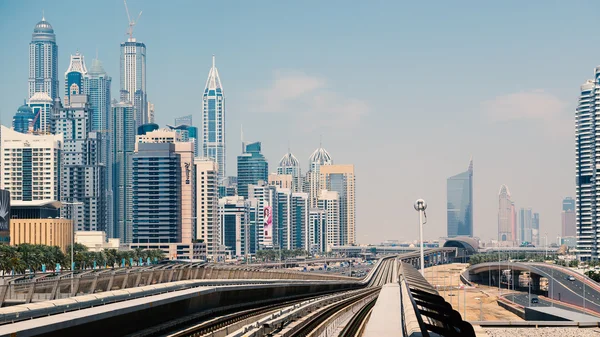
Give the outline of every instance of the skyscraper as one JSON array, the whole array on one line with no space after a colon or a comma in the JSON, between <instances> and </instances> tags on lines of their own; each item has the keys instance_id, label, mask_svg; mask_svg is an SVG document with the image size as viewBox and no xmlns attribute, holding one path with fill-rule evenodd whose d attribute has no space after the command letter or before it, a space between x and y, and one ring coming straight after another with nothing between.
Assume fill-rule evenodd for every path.
<instances>
[{"instance_id":1,"label":"skyscraper","mask_svg":"<svg viewBox=\"0 0 600 337\"><path fill-rule=\"evenodd\" d=\"M302 192L303 188L303 183L300 164L296 157L292 153L288 151L281 159L277 168L277 175L290 175L292 178L292 186L291 188L294 193Z\"/></svg>"},{"instance_id":2,"label":"skyscraper","mask_svg":"<svg viewBox=\"0 0 600 337\"><path fill-rule=\"evenodd\" d=\"M91 68L84 77L83 86L83 93L89 96L89 102L93 112L92 123L92 131L98 131L107 130L110 112L111 92L111 83L112 79L108 76L103 67L102 64L98 59L93 59Z\"/></svg>"},{"instance_id":3,"label":"skyscraper","mask_svg":"<svg viewBox=\"0 0 600 337\"><path fill-rule=\"evenodd\" d=\"M580 96L575 115L576 127L575 133L576 141L576 202L575 206L577 233L577 250L580 260L599 259L600 229L597 225L600 220L600 208L598 207L597 196L600 196L600 185L596 185L598 180L596 166L600 161L600 155L598 151L598 140L597 135L600 130L597 125L598 104L600 100L597 96L600 92L600 65L594 69L594 79L586 81L580 88Z\"/></svg>"},{"instance_id":4,"label":"skyscraper","mask_svg":"<svg viewBox=\"0 0 600 337\"><path fill-rule=\"evenodd\" d=\"M58 59L58 47L56 43L56 38L53 28L43 17L41 21L36 24L29 47L29 79L28 84L29 90L29 94L28 98L32 97L36 92L46 92L53 100L59 98Z\"/></svg>"},{"instance_id":5,"label":"skyscraper","mask_svg":"<svg viewBox=\"0 0 600 337\"><path fill-rule=\"evenodd\" d=\"M516 237L514 237L513 227L514 211L514 205L511 199L511 195L507 186L506 185L502 185L499 192L499 199L498 222L498 241L516 241Z\"/></svg>"},{"instance_id":6,"label":"skyscraper","mask_svg":"<svg viewBox=\"0 0 600 337\"><path fill-rule=\"evenodd\" d=\"M37 92L28 100L27 104L32 110L34 115L33 122L33 130L42 133L50 133L52 128L52 116L53 102L46 92Z\"/></svg>"},{"instance_id":7,"label":"skyscraper","mask_svg":"<svg viewBox=\"0 0 600 337\"><path fill-rule=\"evenodd\" d=\"M216 161L219 171L219 185L221 185L226 174L225 119L226 110L225 105L225 98L218 71L215 65L215 58L213 54L212 62L212 66L209 72L204 91L202 103L202 157L210 158Z\"/></svg>"},{"instance_id":8,"label":"skyscraper","mask_svg":"<svg viewBox=\"0 0 600 337\"><path fill-rule=\"evenodd\" d=\"M194 159L196 181L195 185L196 189L195 193L196 209L196 240L202 240L206 245L207 257L210 259L215 259L217 255L221 238L221 231L219 226L218 207L219 196L218 193L218 183L217 179L218 173L217 163L210 159L198 158Z\"/></svg>"},{"instance_id":9,"label":"skyscraper","mask_svg":"<svg viewBox=\"0 0 600 337\"><path fill-rule=\"evenodd\" d=\"M107 223L106 187L104 186L107 168L101 157L102 153L102 146L100 134L91 130L92 118L92 112L87 95L73 93L69 96L69 103L64 106L59 115L54 117L57 132L64 134L64 145L61 158L61 201L69 203L66 207L61 208L61 216L67 219L72 219L75 230L86 231L106 231Z\"/></svg>"},{"instance_id":10,"label":"skyscraper","mask_svg":"<svg viewBox=\"0 0 600 337\"><path fill-rule=\"evenodd\" d=\"M575 205L575 201L572 197L568 197L563 200L562 204L561 221L562 226L561 235L563 237L568 237L575 236L577 231L576 230L576 220Z\"/></svg>"},{"instance_id":11,"label":"skyscraper","mask_svg":"<svg viewBox=\"0 0 600 337\"><path fill-rule=\"evenodd\" d=\"M269 185L264 181L258 184L252 184L248 186L248 200L254 200L257 211L257 217L254 222L255 224L255 236L254 240L259 249L279 247L281 242L279 239L278 233L279 229L275 229L273 225L278 223L277 188Z\"/></svg>"},{"instance_id":12,"label":"skyscraper","mask_svg":"<svg viewBox=\"0 0 600 337\"><path fill-rule=\"evenodd\" d=\"M356 243L356 239L355 194L355 184L354 165L326 165L320 167L320 190L337 191L339 198L339 207L340 227L339 232L341 245L351 245Z\"/></svg>"},{"instance_id":13,"label":"skyscraper","mask_svg":"<svg viewBox=\"0 0 600 337\"><path fill-rule=\"evenodd\" d=\"M332 165L333 163L332 159L328 152L320 145L311 155L309 159L309 170L306 175L306 179L304 183L304 191L307 191L309 194L309 200L311 208L317 208L317 201L321 190L320 181L320 167L326 165Z\"/></svg>"},{"instance_id":14,"label":"skyscraper","mask_svg":"<svg viewBox=\"0 0 600 337\"><path fill-rule=\"evenodd\" d=\"M531 208L521 208L519 214L519 243L522 244L526 243L531 244L533 243L533 231L532 233L533 225L533 214Z\"/></svg>"},{"instance_id":15,"label":"skyscraper","mask_svg":"<svg viewBox=\"0 0 600 337\"><path fill-rule=\"evenodd\" d=\"M268 163L261 151L261 143L259 142L252 143L244 144L244 152L237 157L237 166L238 178L237 176L238 195L248 198L248 185L252 184L256 184L260 181L268 182Z\"/></svg>"},{"instance_id":16,"label":"skyscraper","mask_svg":"<svg viewBox=\"0 0 600 337\"><path fill-rule=\"evenodd\" d=\"M109 180L112 181L113 217L113 229L109 228L109 237L120 238L123 243L132 243L132 180L132 157L134 152L136 131L134 117L134 109L132 104L128 102L114 102L112 105L112 111L109 128L111 131L111 152L109 165L111 167Z\"/></svg>"},{"instance_id":17,"label":"skyscraper","mask_svg":"<svg viewBox=\"0 0 600 337\"><path fill-rule=\"evenodd\" d=\"M75 55L71 55L69 67L65 73L65 93L64 104L69 106L70 102L70 97L73 95L80 95L84 93L84 77L87 73L87 69L84 60L84 56L77 51Z\"/></svg>"},{"instance_id":18,"label":"skyscraper","mask_svg":"<svg viewBox=\"0 0 600 337\"><path fill-rule=\"evenodd\" d=\"M0 146L1 153L0 160L0 188L8 190L12 201L55 201L60 200L60 175L61 153L63 142L63 135L35 135L19 133L4 126L0 126L2 136Z\"/></svg>"},{"instance_id":19,"label":"skyscraper","mask_svg":"<svg viewBox=\"0 0 600 337\"><path fill-rule=\"evenodd\" d=\"M340 237L340 200L338 192L332 191L322 190L318 198L318 208L324 212L325 220L325 225L326 251L331 251L332 246L338 246L341 244Z\"/></svg>"},{"instance_id":20,"label":"skyscraper","mask_svg":"<svg viewBox=\"0 0 600 337\"><path fill-rule=\"evenodd\" d=\"M22 105L17 111L13 118L13 128L16 132L23 133L28 133L33 130L34 124L34 120L35 116L32 109L27 105Z\"/></svg>"},{"instance_id":21,"label":"skyscraper","mask_svg":"<svg viewBox=\"0 0 600 337\"><path fill-rule=\"evenodd\" d=\"M245 256L247 245L250 241L248 236L250 219L249 215L250 209L250 202L239 196L225 197L219 200L219 215L222 232L221 244L226 252L232 256Z\"/></svg>"},{"instance_id":22,"label":"skyscraper","mask_svg":"<svg viewBox=\"0 0 600 337\"><path fill-rule=\"evenodd\" d=\"M194 153L194 157L198 157L199 153L198 144L198 129L194 126L183 124L178 125L167 125L167 127L176 132L180 134L181 138L181 141L185 142L189 142L193 143Z\"/></svg>"},{"instance_id":23,"label":"skyscraper","mask_svg":"<svg viewBox=\"0 0 600 337\"><path fill-rule=\"evenodd\" d=\"M146 75L146 47L144 43L136 41L136 39L130 36L127 42L121 43L120 76L121 101L130 102L134 107L134 111L135 127L150 122L147 110Z\"/></svg>"},{"instance_id":24,"label":"skyscraper","mask_svg":"<svg viewBox=\"0 0 600 337\"><path fill-rule=\"evenodd\" d=\"M308 250L310 254L315 254L325 252L327 248L326 243L326 231L327 225L326 223L327 219L324 210L316 208L310 210L309 215L308 238Z\"/></svg>"},{"instance_id":25,"label":"skyscraper","mask_svg":"<svg viewBox=\"0 0 600 337\"><path fill-rule=\"evenodd\" d=\"M473 162L471 159L467 171L458 174L447 179L447 237L467 236L473 237Z\"/></svg>"},{"instance_id":26,"label":"skyscraper","mask_svg":"<svg viewBox=\"0 0 600 337\"><path fill-rule=\"evenodd\" d=\"M532 231L531 229L532 235L531 233L532 239L532 244L536 246L540 246L540 218L539 213L533 213L532 219L531 221Z\"/></svg>"}]
</instances>

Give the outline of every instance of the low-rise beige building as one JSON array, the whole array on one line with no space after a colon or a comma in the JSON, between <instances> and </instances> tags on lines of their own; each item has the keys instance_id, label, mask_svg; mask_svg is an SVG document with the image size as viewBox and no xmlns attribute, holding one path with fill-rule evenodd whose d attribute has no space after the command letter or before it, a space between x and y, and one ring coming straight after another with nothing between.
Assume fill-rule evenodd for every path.
<instances>
[{"instance_id":1,"label":"low-rise beige building","mask_svg":"<svg viewBox=\"0 0 600 337\"><path fill-rule=\"evenodd\" d=\"M76 231L75 234L75 242L83 245L87 247L89 251L95 252L99 252L105 249L114 249L118 250L120 245L120 241L118 238L114 238L106 239L106 233L102 231Z\"/></svg>"},{"instance_id":2,"label":"low-rise beige building","mask_svg":"<svg viewBox=\"0 0 600 337\"><path fill-rule=\"evenodd\" d=\"M66 253L68 247L72 241L73 226L71 220L51 218L43 219L13 219L10 220L10 245L13 246L23 244L39 244L51 246L56 246L60 247L62 251Z\"/></svg>"}]
</instances>

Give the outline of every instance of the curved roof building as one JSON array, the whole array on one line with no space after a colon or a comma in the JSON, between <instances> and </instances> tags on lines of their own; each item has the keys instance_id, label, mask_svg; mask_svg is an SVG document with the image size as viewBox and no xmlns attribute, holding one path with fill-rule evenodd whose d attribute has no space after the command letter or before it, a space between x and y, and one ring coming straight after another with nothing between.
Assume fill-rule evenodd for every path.
<instances>
[{"instance_id":1,"label":"curved roof building","mask_svg":"<svg viewBox=\"0 0 600 337\"><path fill-rule=\"evenodd\" d=\"M28 85L29 93L28 98L30 98L37 92L46 92L53 100L59 98L58 77L58 48L56 42L56 38L52 25L43 18L35 25L31 41L29 47L29 76Z\"/></svg>"}]
</instances>

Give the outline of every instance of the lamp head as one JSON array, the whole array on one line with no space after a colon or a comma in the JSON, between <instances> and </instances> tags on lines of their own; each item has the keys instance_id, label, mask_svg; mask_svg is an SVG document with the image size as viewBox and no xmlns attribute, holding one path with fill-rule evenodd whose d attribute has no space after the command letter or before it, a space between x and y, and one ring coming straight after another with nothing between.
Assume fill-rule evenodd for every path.
<instances>
[{"instance_id":1,"label":"lamp head","mask_svg":"<svg viewBox=\"0 0 600 337\"><path fill-rule=\"evenodd\" d=\"M418 199L417 201L416 199L414 206L415 210L420 211L424 211L427 207L427 203L422 199Z\"/></svg>"}]
</instances>

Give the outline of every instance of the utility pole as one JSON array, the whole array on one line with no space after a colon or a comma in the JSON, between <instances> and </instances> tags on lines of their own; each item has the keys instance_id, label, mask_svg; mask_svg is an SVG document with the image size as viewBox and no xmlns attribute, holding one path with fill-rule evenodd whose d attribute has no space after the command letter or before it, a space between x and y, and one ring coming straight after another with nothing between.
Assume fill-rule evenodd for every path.
<instances>
[{"instance_id":1,"label":"utility pole","mask_svg":"<svg viewBox=\"0 0 600 337\"><path fill-rule=\"evenodd\" d=\"M420 246L420 271L422 276L424 276L424 259L423 236L423 226L426 222L426 218L425 211L427 207L426 203L423 199L419 199L415 202L414 207L419 213L419 230L420 236L419 234Z\"/></svg>"}]
</instances>

